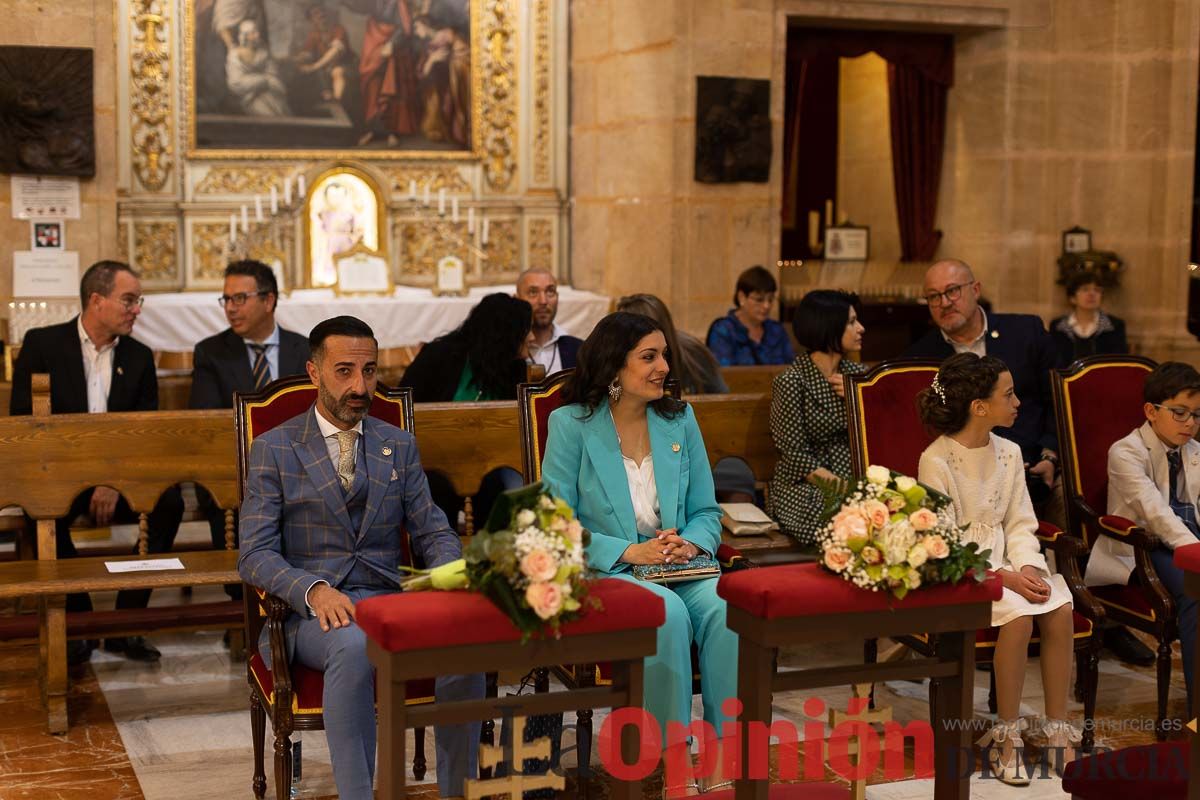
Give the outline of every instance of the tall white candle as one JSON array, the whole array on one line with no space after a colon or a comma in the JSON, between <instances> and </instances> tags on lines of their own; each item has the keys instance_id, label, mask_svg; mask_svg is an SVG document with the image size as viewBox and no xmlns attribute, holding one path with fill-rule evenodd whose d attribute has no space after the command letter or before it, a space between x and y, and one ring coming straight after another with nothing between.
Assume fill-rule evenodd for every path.
<instances>
[{"instance_id":1,"label":"tall white candle","mask_svg":"<svg viewBox=\"0 0 1200 800\"><path fill-rule=\"evenodd\" d=\"M459 201L458 197L453 197L451 203L451 216L453 222L459 222Z\"/></svg>"},{"instance_id":2,"label":"tall white candle","mask_svg":"<svg viewBox=\"0 0 1200 800\"><path fill-rule=\"evenodd\" d=\"M307 192L306 177L302 174L297 177L298 192L299 198L302 199L306 197Z\"/></svg>"},{"instance_id":3,"label":"tall white candle","mask_svg":"<svg viewBox=\"0 0 1200 800\"><path fill-rule=\"evenodd\" d=\"M417 184L415 179L410 179L409 184L409 191L408 193L409 199L415 201L417 197Z\"/></svg>"},{"instance_id":4,"label":"tall white candle","mask_svg":"<svg viewBox=\"0 0 1200 800\"><path fill-rule=\"evenodd\" d=\"M231 243L235 242L237 237L237 219L236 214L230 214L230 239Z\"/></svg>"},{"instance_id":5,"label":"tall white candle","mask_svg":"<svg viewBox=\"0 0 1200 800\"><path fill-rule=\"evenodd\" d=\"M482 222L481 240L484 245L488 244L489 232L489 220L485 217Z\"/></svg>"},{"instance_id":6,"label":"tall white candle","mask_svg":"<svg viewBox=\"0 0 1200 800\"><path fill-rule=\"evenodd\" d=\"M428 206L430 203L430 185L427 181L423 188L423 205Z\"/></svg>"},{"instance_id":7,"label":"tall white candle","mask_svg":"<svg viewBox=\"0 0 1200 800\"><path fill-rule=\"evenodd\" d=\"M277 189L273 184L270 188L270 212L273 216L278 213L278 194Z\"/></svg>"},{"instance_id":8,"label":"tall white candle","mask_svg":"<svg viewBox=\"0 0 1200 800\"><path fill-rule=\"evenodd\" d=\"M473 234L475 230L475 216L473 207L469 207L467 210L467 223L468 233Z\"/></svg>"},{"instance_id":9,"label":"tall white candle","mask_svg":"<svg viewBox=\"0 0 1200 800\"><path fill-rule=\"evenodd\" d=\"M289 175L284 182L284 205L290 207L292 202L292 179Z\"/></svg>"},{"instance_id":10,"label":"tall white candle","mask_svg":"<svg viewBox=\"0 0 1200 800\"><path fill-rule=\"evenodd\" d=\"M248 210L246 205L241 205L241 221L242 229L245 233L249 231L248 216Z\"/></svg>"},{"instance_id":11,"label":"tall white candle","mask_svg":"<svg viewBox=\"0 0 1200 800\"><path fill-rule=\"evenodd\" d=\"M446 193L445 188L440 188L438 192L438 211L439 215L444 215L445 213Z\"/></svg>"},{"instance_id":12,"label":"tall white candle","mask_svg":"<svg viewBox=\"0 0 1200 800\"><path fill-rule=\"evenodd\" d=\"M261 196L256 194L254 198L255 212L255 222L263 222L263 209Z\"/></svg>"}]
</instances>

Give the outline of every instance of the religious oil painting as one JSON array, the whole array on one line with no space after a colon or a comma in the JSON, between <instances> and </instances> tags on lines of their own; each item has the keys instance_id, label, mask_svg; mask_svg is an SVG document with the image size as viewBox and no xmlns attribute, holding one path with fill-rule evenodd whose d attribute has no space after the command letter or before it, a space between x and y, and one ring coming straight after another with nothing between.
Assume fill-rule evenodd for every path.
<instances>
[{"instance_id":1,"label":"religious oil painting","mask_svg":"<svg viewBox=\"0 0 1200 800\"><path fill-rule=\"evenodd\" d=\"M480 95L476 28L481 0L186 0L187 81L190 157L414 157L474 157L479 138L477 99Z\"/></svg>"},{"instance_id":2,"label":"religious oil painting","mask_svg":"<svg viewBox=\"0 0 1200 800\"><path fill-rule=\"evenodd\" d=\"M382 207L378 191L364 174L347 168L337 168L317 178L309 194L305 218L308 247L308 284L313 287L329 287L337 284L338 278L335 256L351 250L359 243L373 251L381 251L380 240Z\"/></svg>"},{"instance_id":3,"label":"religious oil painting","mask_svg":"<svg viewBox=\"0 0 1200 800\"><path fill-rule=\"evenodd\" d=\"M770 82L766 80L722 77L698 76L697 84L695 180L703 183L764 182L768 181L772 151L771 128L769 113Z\"/></svg>"},{"instance_id":4,"label":"religious oil painting","mask_svg":"<svg viewBox=\"0 0 1200 800\"><path fill-rule=\"evenodd\" d=\"M95 174L93 88L93 54L90 49L48 47L0 46L0 173L12 173L90 177Z\"/></svg>"}]
</instances>

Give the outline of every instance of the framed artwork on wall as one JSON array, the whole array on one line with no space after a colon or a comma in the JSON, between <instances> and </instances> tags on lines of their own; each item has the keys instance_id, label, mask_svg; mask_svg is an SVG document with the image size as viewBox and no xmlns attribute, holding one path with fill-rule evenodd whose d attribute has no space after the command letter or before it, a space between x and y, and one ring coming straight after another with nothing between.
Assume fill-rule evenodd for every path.
<instances>
[{"instance_id":1,"label":"framed artwork on wall","mask_svg":"<svg viewBox=\"0 0 1200 800\"><path fill-rule=\"evenodd\" d=\"M479 121L482 80L479 55L479 0L185 0L185 82L189 158L476 158L480 151Z\"/></svg>"},{"instance_id":2,"label":"framed artwork on wall","mask_svg":"<svg viewBox=\"0 0 1200 800\"><path fill-rule=\"evenodd\" d=\"M768 182L772 150L770 114L770 80L706 76L697 76L695 179L702 183Z\"/></svg>"},{"instance_id":3,"label":"framed artwork on wall","mask_svg":"<svg viewBox=\"0 0 1200 800\"><path fill-rule=\"evenodd\" d=\"M825 231L825 237L824 260L829 261L867 261L869 257L869 226L840 225L827 227Z\"/></svg>"},{"instance_id":4,"label":"framed artwork on wall","mask_svg":"<svg viewBox=\"0 0 1200 800\"><path fill-rule=\"evenodd\" d=\"M335 259L337 255L351 250L359 244L386 257L384 211L384 202L379 188L369 175L358 169L343 165L327 170L313 181L304 205L305 250L307 258L306 283L311 287L330 287L339 283Z\"/></svg>"},{"instance_id":5,"label":"framed artwork on wall","mask_svg":"<svg viewBox=\"0 0 1200 800\"><path fill-rule=\"evenodd\" d=\"M1063 232L1063 245L1062 250L1064 254L1086 252L1092 250L1091 241L1091 231L1078 226L1072 228Z\"/></svg>"}]
</instances>

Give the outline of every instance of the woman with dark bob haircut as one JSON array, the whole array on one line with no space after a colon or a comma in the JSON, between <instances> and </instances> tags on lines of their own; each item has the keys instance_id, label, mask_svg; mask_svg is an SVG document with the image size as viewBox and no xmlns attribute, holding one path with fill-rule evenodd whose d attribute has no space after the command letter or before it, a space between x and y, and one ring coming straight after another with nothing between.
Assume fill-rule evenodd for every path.
<instances>
[{"instance_id":1,"label":"woman with dark bob haircut","mask_svg":"<svg viewBox=\"0 0 1200 800\"><path fill-rule=\"evenodd\" d=\"M726 603L716 595L716 577L666 584L638 581L629 573L632 565L683 564L701 555L714 556L720 543L721 517L705 447L692 407L663 393L670 366L665 337L658 325L646 316L618 311L602 319L579 349L576 369L563 388L566 405L550 414L542 474L547 490L566 501L592 535L587 551L590 567L603 575L634 581L663 598L667 619L657 634L657 653L645 661L645 707L660 724L665 742L668 722L689 723L692 692L691 644L698 647L705 720L721 731L723 701L737 694L737 637L726 626Z\"/></svg>"},{"instance_id":2,"label":"woman with dark bob haircut","mask_svg":"<svg viewBox=\"0 0 1200 800\"><path fill-rule=\"evenodd\" d=\"M794 355L791 343L784 326L769 316L776 297L777 284L773 275L762 266L753 266L742 272L738 277L733 300L734 307L725 316L714 321L710 326L705 343L722 366L745 366L763 364L788 364Z\"/></svg>"},{"instance_id":3,"label":"woman with dark bob haircut","mask_svg":"<svg viewBox=\"0 0 1200 800\"><path fill-rule=\"evenodd\" d=\"M814 545L824 506L823 493L813 481L817 479L849 478L851 469L844 395L844 375L865 372L863 364L845 358L845 354L861 350L863 331L855 310L856 296L842 291L820 290L807 293L800 303L793 319L793 328L803 352L773 380L770 426L779 457L768 496L768 513L779 522L782 529L806 545Z\"/></svg>"},{"instance_id":4,"label":"woman with dark bob haircut","mask_svg":"<svg viewBox=\"0 0 1200 800\"><path fill-rule=\"evenodd\" d=\"M993 603L991 625L1000 628L993 657L998 720L979 742L988 756L994 773L1003 783L1028 785L1029 773L1023 769L1020 706L1034 616L1041 636L1040 661L1045 707L1042 729L1048 743L1044 750L1059 768L1072 760L1082 732L1067 720L1067 701L1073 643L1072 598L1063 577L1050 571L1036 537L1038 522L1027 490L1022 454L1018 445L993 433L993 428L1012 426L1020 406L1009 369L1001 360L967 352L946 358L931 386L919 395L918 406L923 423L939 436L920 456L918 480L952 498L947 510L955 524L965 527L963 540L976 543L981 551L990 551L989 567L1000 575L1004 586L1001 598ZM941 537L928 537L918 547L936 546Z\"/></svg>"}]
</instances>

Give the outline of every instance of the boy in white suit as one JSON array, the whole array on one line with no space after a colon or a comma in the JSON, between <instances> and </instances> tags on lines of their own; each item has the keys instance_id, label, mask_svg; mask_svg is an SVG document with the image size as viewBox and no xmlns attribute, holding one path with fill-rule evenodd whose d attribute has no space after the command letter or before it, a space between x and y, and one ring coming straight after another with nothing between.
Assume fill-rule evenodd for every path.
<instances>
[{"instance_id":1,"label":"boy in white suit","mask_svg":"<svg viewBox=\"0 0 1200 800\"><path fill-rule=\"evenodd\" d=\"M1190 365L1178 362L1164 362L1149 374L1144 385L1144 410L1146 422L1110 447L1108 458L1108 514L1124 517L1142 527L1160 542L1150 555L1156 574L1175 601L1189 706L1191 702L1197 626L1197 603L1183 592L1183 572L1173 564L1174 549L1200 540L1200 525L1197 501L1200 496L1200 445L1194 438L1200 428L1200 373ZM1085 576L1086 585L1127 584L1134 566L1133 547L1103 535L1094 544Z\"/></svg>"}]
</instances>

